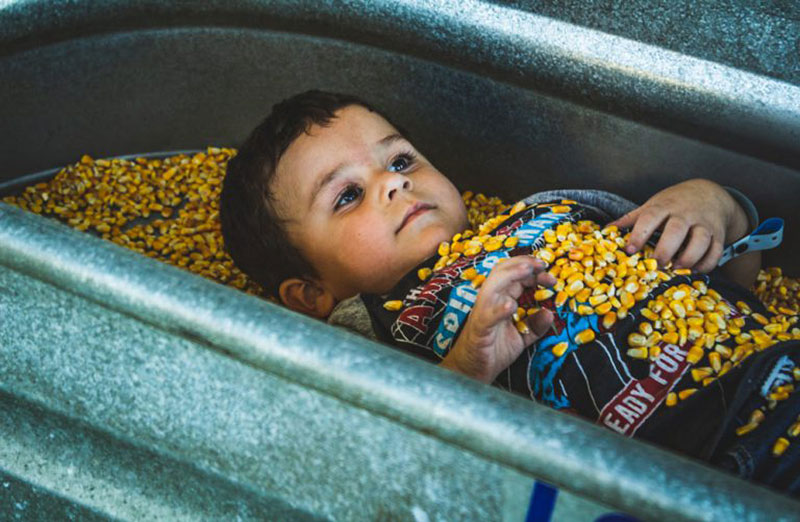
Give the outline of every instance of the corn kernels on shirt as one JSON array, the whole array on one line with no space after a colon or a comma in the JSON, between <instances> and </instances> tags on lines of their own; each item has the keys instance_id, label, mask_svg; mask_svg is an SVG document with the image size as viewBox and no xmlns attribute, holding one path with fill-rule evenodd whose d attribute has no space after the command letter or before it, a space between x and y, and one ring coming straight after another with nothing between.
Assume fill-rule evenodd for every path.
<instances>
[{"instance_id":1,"label":"corn kernels on shirt","mask_svg":"<svg viewBox=\"0 0 800 522\"><path fill-rule=\"evenodd\" d=\"M691 343L659 343L661 353L652 360L628 356L628 337L643 322L642 311L654 298L678 285L699 282L716 291L731 310L731 318L742 317L745 322L744 331L761 326L752 319L744 316L736 307L737 302L745 302L755 311L765 313L762 306L749 292L717 276L681 275L662 282L653 288L647 298L636 303L625 318L606 329L597 314L581 315L566 306L555 307L552 299L544 302L555 314L554 331L525 349L519 358L494 381L493 385L536 400L554 408L574 412L627 436L636 435L697 456L708 456L719 437L720 427L728 425L726 405L732 402L745 372L745 364L715 380L713 386L700 386L692 376L689 354ZM597 191L558 191L535 196L526 200L528 207L501 223L491 234L519 238L515 246L459 259L420 282L415 268L387 295L364 295L343 303L331 317L330 322L348 326L369 336L433 362L439 362L454 344L470 313L478 291L460 275L469 268L486 275L498 260L506 257L531 254L544 246L544 231L555 229L560 223L586 221L604 224L635 207L632 203L610 194ZM550 207L536 204L553 199L568 198L582 202L571 204L569 212L553 213ZM672 407L665 406L668 393L693 389L699 390ZM776 379L782 379L796 364L794 355L776 364L783 365ZM587 330L594 332L595 340L585 344L575 342L576 334ZM384 310L383 303L388 300L403 301L402 309L395 311ZM531 288L519 300L523 306L535 304ZM689 430L675 428L696 418L703 421ZM562 356L554 355L552 348L559 343L568 343ZM432 268L437 258L431 258L416 268Z\"/></svg>"}]
</instances>

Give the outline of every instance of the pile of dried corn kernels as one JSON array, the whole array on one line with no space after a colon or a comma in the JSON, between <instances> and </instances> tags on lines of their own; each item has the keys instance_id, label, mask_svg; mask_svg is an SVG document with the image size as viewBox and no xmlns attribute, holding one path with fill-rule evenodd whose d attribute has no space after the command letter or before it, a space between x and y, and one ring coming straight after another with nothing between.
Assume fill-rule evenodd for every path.
<instances>
[{"instance_id":1,"label":"pile of dried corn kernels","mask_svg":"<svg viewBox=\"0 0 800 522\"><path fill-rule=\"evenodd\" d=\"M555 308L566 306L573 312L582 315L597 314L605 330L611 329L618 319L624 319L636 302L648 300L647 306L640 310L641 318L634 333L629 334L627 354L631 358L655 360L660 354L662 342L682 346L690 346L686 360L693 366L690 375L695 384L670 392L665 401L667 407L671 407L717 380L751 356L781 341L800 339L798 308L800 301L800 282L784 276L779 268L760 271L754 290L771 313L769 317L752 311L746 303L739 301L733 308L714 290L701 281L677 282L653 299L649 294L655 287L678 276L691 275L689 269L659 269L650 245L634 255L627 255L622 248L627 244L628 234L623 235L615 226L602 227L591 221L563 222L544 232L545 245L532 254L546 262L557 283L551 288L539 288L533 293L537 305L550 299ZM498 204L488 198L467 192L463 195L471 216L490 217L483 221L470 219L470 229L455 235L451 241L442 243L438 250L439 258L433 269L421 268L417 276L424 281L435 271L451 264L459 259L514 246L518 238L490 234L508 217L524 209L526 204L519 202L505 212L497 213ZM770 391L764 406L752 412L749 422L738 429L736 434L743 435L755 429L769 411L794 391L794 384L784 384ZM539 306L520 307L512 317L520 333L529 331L523 318L536 312ZM486 280L472 268L466 268L460 276L477 288ZM570 212L573 201L563 200L559 203L545 204L553 214ZM595 330L587 329L578 333L573 340L578 346L595 340ZM781 437L774 443L773 453L779 457L789 445L787 437ZM563 356L570 344L561 341L550 349L557 358ZM787 435L796 438L800 432L800 416L789 429ZM385 308L396 311L402 307L402 301L386 301ZM800 381L800 369L794 369L794 381Z\"/></svg>"},{"instance_id":2,"label":"pile of dried corn kernels","mask_svg":"<svg viewBox=\"0 0 800 522\"><path fill-rule=\"evenodd\" d=\"M261 294L259 286L236 268L224 249L219 220L219 198L227 162L236 152L232 149L209 147L206 151L190 155L183 154L157 159L137 158L133 160L113 159L93 159L86 155L77 163L64 168L50 181L27 187L20 195L7 197L3 201L42 215L56 218L80 230L93 232L103 238L148 256L188 270L218 282L230 285L253 294Z\"/></svg>"},{"instance_id":3,"label":"pile of dried corn kernels","mask_svg":"<svg viewBox=\"0 0 800 522\"><path fill-rule=\"evenodd\" d=\"M260 287L236 268L224 250L219 221L219 196L227 162L236 152L231 149L209 147L206 152L155 159L93 159L85 155L80 161L61 170L51 181L26 188L20 195L7 197L3 201L42 215L54 217L78 229L87 231L143 254L254 294L262 294ZM795 325L800 304L800 280L784 276L778 267L760 271L753 290L773 315L769 318L751 312L745 303L737 303L737 309L763 327L743 332L744 316L735 315L716 292L698 281L676 285L648 303L637 331L629 336L629 357L655 359L659 354L659 341L682 344L687 340L693 343L688 358L695 366L690 373L698 385L707 386L751 355L785 339L800 338L800 329ZM567 306L578 314L599 314L606 329L622 318L657 285L688 270L658 270L650 248L628 257L621 249L628 239L614 227L600 227L589 221L565 223L545 233L546 246L535 254L548 263L558 283L551 289L538 289L535 300L553 299L555 306ZM467 192L463 195L471 228L440 246L436 269L449 264L459 257L513 246L515 238L489 235L507 216L521 209L522 202L503 213L504 203L498 198ZM772 391L764 409L757 409L738 431L741 436L755 429L769 410L795 390L791 384ZM668 394L666 403L670 407L698 390L692 387ZM518 309L514 319L520 331L527 328L521 319L539 308ZM593 330L581 331L574 340L582 345L595 339ZM466 270L462 275L478 288L485 277ZM772 450L778 456L789 446L788 438L780 437ZM571 201L550 206L552 212L568 212ZM568 343L559 343L551 349L556 356L562 356ZM789 430L790 439L800 435L800 418ZM424 269L418 276L425 280L431 273ZM733 338L733 347L722 344ZM794 380L800 380L800 372L795 371Z\"/></svg>"}]
</instances>

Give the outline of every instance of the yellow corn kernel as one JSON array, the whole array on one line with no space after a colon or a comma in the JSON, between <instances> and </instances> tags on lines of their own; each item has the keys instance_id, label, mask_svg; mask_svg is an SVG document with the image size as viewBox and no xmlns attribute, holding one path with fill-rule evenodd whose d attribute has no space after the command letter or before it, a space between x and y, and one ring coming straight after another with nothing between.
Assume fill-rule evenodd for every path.
<instances>
[{"instance_id":1,"label":"yellow corn kernel","mask_svg":"<svg viewBox=\"0 0 800 522\"><path fill-rule=\"evenodd\" d=\"M768 333L772 335L775 335L782 332L783 327L781 324L771 323L764 326L764 330Z\"/></svg>"},{"instance_id":2,"label":"yellow corn kernel","mask_svg":"<svg viewBox=\"0 0 800 522\"><path fill-rule=\"evenodd\" d=\"M703 312L712 312L715 306L715 302L710 297L704 297L696 301L696 308Z\"/></svg>"},{"instance_id":3,"label":"yellow corn kernel","mask_svg":"<svg viewBox=\"0 0 800 522\"><path fill-rule=\"evenodd\" d=\"M661 318L657 314L648 308L642 308L641 313L642 316L650 320L651 321L657 321Z\"/></svg>"},{"instance_id":4,"label":"yellow corn kernel","mask_svg":"<svg viewBox=\"0 0 800 522\"><path fill-rule=\"evenodd\" d=\"M595 339L595 332L591 329L586 329L576 334L575 339L576 344L580 345L588 343Z\"/></svg>"},{"instance_id":5,"label":"yellow corn kernel","mask_svg":"<svg viewBox=\"0 0 800 522\"><path fill-rule=\"evenodd\" d=\"M635 304L635 300L632 294L624 290L620 292L619 300L623 307L627 308L631 308Z\"/></svg>"},{"instance_id":6,"label":"yellow corn kernel","mask_svg":"<svg viewBox=\"0 0 800 522\"><path fill-rule=\"evenodd\" d=\"M718 353L725 359L729 359L733 353L732 349L722 344L716 344L713 349Z\"/></svg>"},{"instance_id":7,"label":"yellow corn kernel","mask_svg":"<svg viewBox=\"0 0 800 522\"><path fill-rule=\"evenodd\" d=\"M602 323L603 327L607 330L612 328L615 323L617 319L616 313L612 311L606 313L603 317Z\"/></svg>"},{"instance_id":8,"label":"yellow corn kernel","mask_svg":"<svg viewBox=\"0 0 800 522\"><path fill-rule=\"evenodd\" d=\"M518 243L519 239L518 237L509 237L503 242L503 246L507 248L511 248L515 247Z\"/></svg>"},{"instance_id":9,"label":"yellow corn kernel","mask_svg":"<svg viewBox=\"0 0 800 522\"><path fill-rule=\"evenodd\" d=\"M569 297L574 297L579 291L583 290L584 286L584 282L582 280L578 279L569 284L565 289Z\"/></svg>"},{"instance_id":10,"label":"yellow corn kernel","mask_svg":"<svg viewBox=\"0 0 800 522\"><path fill-rule=\"evenodd\" d=\"M691 270L689 269L674 269L673 272L677 275L691 275Z\"/></svg>"},{"instance_id":11,"label":"yellow corn kernel","mask_svg":"<svg viewBox=\"0 0 800 522\"><path fill-rule=\"evenodd\" d=\"M759 313L752 313L751 316L752 318L762 325L766 326L769 322L769 321L766 317Z\"/></svg>"},{"instance_id":12,"label":"yellow corn kernel","mask_svg":"<svg viewBox=\"0 0 800 522\"><path fill-rule=\"evenodd\" d=\"M571 208L571 207L564 205L557 205L550 207L550 211L557 214L562 213L566 213L570 212Z\"/></svg>"},{"instance_id":13,"label":"yellow corn kernel","mask_svg":"<svg viewBox=\"0 0 800 522\"><path fill-rule=\"evenodd\" d=\"M523 199L522 200L515 203L508 213L509 215L513 215L518 213L525 209L527 206Z\"/></svg>"},{"instance_id":14,"label":"yellow corn kernel","mask_svg":"<svg viewBox=\"0 0 800 522\"><path fill-rule=\"evenodd\" d=\"M526 335L530 333L530 329L529 328L525 322L521 320L515 320L514 324L518 332L523 335Z\"/></svg>"},{"instance_id":15,"label":"yellow corn kernel","mask_svg":"<svg viewBox=\"0 0 800 522\"><path fill-rule=\"evenodd\" d=\"M705 353L702 347L695 345L690 348L687 354L686 360L691 364L695 364L700 361Z\"/></svg>"},{"instance_id":16,"label":"yellow corn kernel","mask_svg":"<svg viewBox=\"0 0 800 522\"><path fill-rule=\"evenodd\" d=\"M594 308L596 314L600 315L604 315L610 312L612 308L612 304L611 303L607 301L598 305Z\"/></svg>"},{"instance_id":17,"label":"yellow corn kernel","mask_svg":"<svg viewBox=\"0 0 800 522\"><path fill-rule=\"evenodd\" d=\"M649 356L651 360L656 360L659 356L661 353L661 347L657 345L649 345Z\"/></svg>"},{"instance_id":18,"label":"yellow corn kernel","mask_svg":"<svg viewBox=\"0 0 800 522\"><path fill-rule=\"evenodd\" d=\"M536 256L544 261L549 264L552 263L556 256L555 256L554 252L547 248L543 248L537 251Z\"/></svg>"},{"instance_id":19,"label":"yellow corn kernel","mask_svg":"<svg viewBox=\"0 0 800 522\"><path fill-rule=\"evenodd\" d=\"M575 295L575 297L576 301L584 303L588 301L591 293L591 288L584 288Z\"/></svg>"},{"instance_id":20,"label":"yellow corn kernel","mask_svg":"<svg viewBox=\"0 0 800 522\"><path fill-rule=\"evenodd\" d=\"M495 238L491 238L484 243L484 249L488 252L492 252L500 249L503 245L502 241Z\"/></svg>"},{"instance_id":21,"label":"yellow corn kernel","mask_svg":"<svg viewBox=\"0 0 800 522\"><path fill-rule=\"evenodd\" d=\"M577 313L577 302L573 299L571 299L568 303L569 308L573 313Z\"/></svg>"},{"instance_id":22,"label":"yellow corn kernel","mask_svg":"<svg viewBox=\"0 0 800 522\"><path fill-rule=\"evenodd\" d=\"M675 344L679 341L678 333L674 331L664 333L662 338L664 342L668 343L669 344Z\"/></svg>"},{"instance_id":23,"label":"yellow corn kernel","mask_svg":"<svg viewBox=\"0 0 800 522\"><path fill-rule=\"evenodd\" d=\"M708 377L712 375L714 369L707 367L701 368L692 368L691 373L692 377L695 382L699 382Z\"/></svg>"},{"instance_id":24,"label":"yellow corn kernel","mask_svg":"<svg viewBox=\"0 0 800 522\"><path fill-rule=\"evenodd\" d=\"M758 427L758 423L751 423L753 422L746 424L736 429L736 432L737 436L742 436L752 431L756 428Z\"/></svg>"},{"instance_id":25,"label":"yellow corn kernel","mask_svg":"<svg viewBox=\"0 0 800 522\"><path fill-rule=\"evenodd\" d=\"M547 289L539 289L534 292L534 299L537 301L542 301L548 299L554 295L553 290Z\"/></svg>"},{"instance_id":26,"label":"yellow corn kernel","mask_svg":"<svg viewBox=\"0 0 800 522\"><path fill-rule=\"evenodd\" d=\"M630 357L638 359L646 359L649 355L647 347L638 347L636 348L632 348L628 349L626 353Z\"/></svg>"},{"instance_id":27,"label":"yellow corn kernel","mask_svg":"<svg viewBox=\"0 0 800 522\"><path fill-rule=\"evenodd\" d=\"M743 301L737 301L736 306L742 314L749 315L752 313L752 310L748 304Z\"/></svg>"},{"instance_id":28,"label":"yellow corn kernel","mask_svg":"<svg viewBox=\"0 0 800 522\"><path fill-rule=\"evenodd\" d=\"M589 304L596 307L597 306L608 301L608 296L605 294L601 294L597 295L594 295L590 296L588 300ZM609 305L610 307L610 302Z\"/></svg>"},{"instance_id":29,"label":"yellow corn kernel","mask_svg":"<svg viewBox=\"0 0 800 522\"><path fill-rule=\"evenodd\" d=\"M704 332L702 328L694 326L690 326L688 329L688 339L692 341L696 340L702 336Z\"/></svg>"},{"instance_id":30,"label":"yellow corn kernel","mask_svg":"<svg viewBox=\"0 0 800 522\"><path fill-rule=\"evenodd\" d=\"M568 253L568 258L574 261L578 261L583 259L584 255L585 255L583 251L577 248L572 248Z\"/></svg>"},{"instance_id":31,"label":"yellow corn kernel","mask_svg":"<svg viewBox=\"0 0 800 522\"><path fill-rule=\"evenodd\" d=\"M670 301L669 306L675 315L680 318L686 318L686 310L682 303L678 300Z\"/></svg>"},{"instance_id":32,"label":"yellow corn kernel","mask_svg":"<svg viewBox=\"0 0 800 522\"><path fill-rule=\"evenodd\" d=\"M569 297L566 291L562 290L557 293L554 302L555 307L560 307L564 305Z\"/></svg>"},{"instance_id":33,"label":"yellow corn kernel","mask_svg":"<svg viewBox=\"0 0 800 522\"><path fill-rule=\"evenodd\" d=\"M472 280L478 275L477 270L473 267L471 267L466 269L461 273L460 277L465 280L471 281Z\"/></svg>"},{"instance_id":34,"label":"yellow corn kernel","mask_svg":"<svg viewBox=\"0 0 800 522\"><path fill-rule=\"evenodd\" d=\"M445 256L449 255L450 251L450 246L448 242L441 242L438 247L438 252L439 256Z\"/></svg>"},{"instance_id":35,"label":"yellow corn kernel","mask_svg":"<svg viewBox=\"0 0 800 522\"><path fill-rule=\"evenodd\" d=\"M698 391L696 388L687 388L678 392L678 396L680 400L684 400Z\"/></svg>"},{"instance_id":36,"label":"yellow corn kernel","mask_svg":"<svg viewBox=\"0 0 800 522\"><path fill-rule=\"evenodd\" d=\"M404 303L400 300L391 300L383 303L384 310L385 309L389 311L397 311L401 309L403 304Z\"/></svg>"},{"instance_id":37,"label":"yellow corn kernel","mask_svg":"<svg viewBox=\"0 0 800 522\"><path fill-rule=\"evenodd\" d=\"M644 321L639 324L638 329L643 335L648 336L652 334L653 332L653 328L651 323Z\"/></svg>"},{"instance_id":38,"label":"yellow corn kernel","mask_svg":"<svg viewBox=\"0 0 800 522\"><path fill-rule=\"evenodd\" d=\"M789 436L794 438L800 436L800 421L793 424L788 428L787 433Z\"/></svg>"},{"instance_id":39,"label":"yellow corn kernel","mask_svg":"<svg viewBox=\"0 0 800 522\"><path fill-rule=\"evenodd\" d=\"M466 256L474 256L479 255L483 248L482 244L477 244L479 245L466 246L463 253Z\"/></svg>"},{"instance_id":40,"label":"yellow corn kernel","mask_svg":"<svg viewBox=\"0 0 800 522\"><path fill-rule=\"evenodd\" d=\"M709 361L714 371L718 373L722 367L721 356L718 352L714 351L709 353L708 356Z\"/></svg>"},{"instance_id":41,"label":"yellow corn kernel","mask_svg":"<svg viewBox=\"0 0 800 522\"><path fill-rule=\"evenodd\" d=\"M569 269L570 276L565 273L562 276L566 278L566 284L570 285L575 282L579 281L584 282L585 277L583 273L579 271L576 267L572 266Z\"/></svg>"},{"instance_id":42,"label":"yellow corn kernel","mask_svg":"<svg viewBox=\"0 0 800 522\"><path fill-rule=\"evenodd\" d=\"M768 399L776 401L782 401L788 399L789 395L788 393L782 392L773 392L768 395Z\"/></svg>"},{"instance_id":43,"label":"yellow corn kernel","mask_svg":"<svg viewBox=\"0 0 800 522\"><path fill-rule=\"evenodd\" d=\"M580 315L585 316L594 314L594 310L591 306L582 304L577 306L577 313Z\"/></svg>"},{"instance_id":44,"label":"yellow corn kernel","mask_svg":"<svg viewBox=\"0 0 800 522\"><path fill-rule=\"evenodd\" d=\"M633 332L629 334L627 340L629 346L636 347L641 347L646 345L647 340L645 336L640 333Z\"/></svg>"},{"instance_id":45,"label":"yellow corn kernel","mask_svg":"<svg viewBox=\"0 0 800 522\"><path fill-rule=\"evenodd\" d=\"M650 271L654 271L658 268L656 259L651 258L647 258L643 260L646 270Z\"/></svg>"},{"instance_id":46,"label":"yellow corn kernel","mask_svg":"<svg viewBox=\"0 0 800 522\"><path fill-rule=\"evenodd\" d=\"M669 407L675 406L677 404L678 400L677 394L674 392L669 392L666 399L666 405Z\"/></svg>"},{"instance_id":47,"label":"yellow corn kernel","mask_svg":"<svg viewBox=\"0 0 800 522\"><path fill-rule=\"evenodd\" d=\"M790 444L788 440L784 437L779 437L776 441L773 446L772 451L773 456L781 456L786 450Z\"/></svg>"},{"instance_id":48,"label":"yellow corn kernel","mask_svg":"<svg viewBox=\"0 0 800 522\"><path fill-rule=\"evenodd\" d=\"M425 268L420 268L417 272L418 278L423 281L427 279L431 275L432 271L430 268L424 267Z\"/></svg>"},{"instance_id":49,"label":"yellow corn kernel","mask_svg":"<svg viewBox=\"0 0 800 522\"><path fill-rule=\"evenodd\" d=\"M569 343L567 342L559 342L552 347L552 353L557 357L561 357L569 347Z\"/></svg>"}]
</instances>

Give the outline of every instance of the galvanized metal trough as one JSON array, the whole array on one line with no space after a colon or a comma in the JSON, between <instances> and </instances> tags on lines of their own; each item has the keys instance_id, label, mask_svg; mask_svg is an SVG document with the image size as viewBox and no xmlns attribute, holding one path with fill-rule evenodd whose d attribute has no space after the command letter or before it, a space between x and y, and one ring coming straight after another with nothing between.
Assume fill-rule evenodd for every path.
<instances>
[{"instance_id":1,"label":"galvanized metal trough","mask_svg":"<svg viewBox=\"0 0 800 522\"><path fill-rule=\"evenodd\" d=\"M651 446L623 438L579 420L450 373L390 349L0 203L0 518L35 520L526 520L593 520L614 511L649 520L798 520L800 502ZM679 179L702 175L748 192L763 212L787 219L786 246L767 260L791 270L800 250L800 218L795 208L800 189L800 88L778 70L770 77L680 53L625 38L538 15L524 3L484 2L208 2L201 4L120 1L0 2L0 191L24 183L27 174L74 161L83 153L101 156L238 143L277 100L311 87L358 93L395 116L432 161L464 187L516 198L544 188L589 186L611 190L638 200ZM536 480L559 488L554 513L532 492Z\"/></svg>"}]
</instances>

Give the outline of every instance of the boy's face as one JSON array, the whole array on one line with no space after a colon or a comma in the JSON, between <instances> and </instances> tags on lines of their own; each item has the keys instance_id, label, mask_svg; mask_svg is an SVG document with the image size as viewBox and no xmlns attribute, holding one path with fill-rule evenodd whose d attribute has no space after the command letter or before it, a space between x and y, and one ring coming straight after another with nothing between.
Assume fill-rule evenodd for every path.
<instances>
[{"instance_id":1,"label":"boy's face","mask_svg":"<svg viewBox=\"0 0 800 522\"><path fill-rule=\"evenodd\" d=\"M467 227L466 209L456 187L420 154L385 119L363 107L354 105L340 109L327 127L315 125L291 143L279 161L271 186L278 215L287 220L287 232L291 241L317 270L323 285L339 300L364 292L385 293L418 264L435 253L439 244Z\"/></svg>"}]
</instances>

